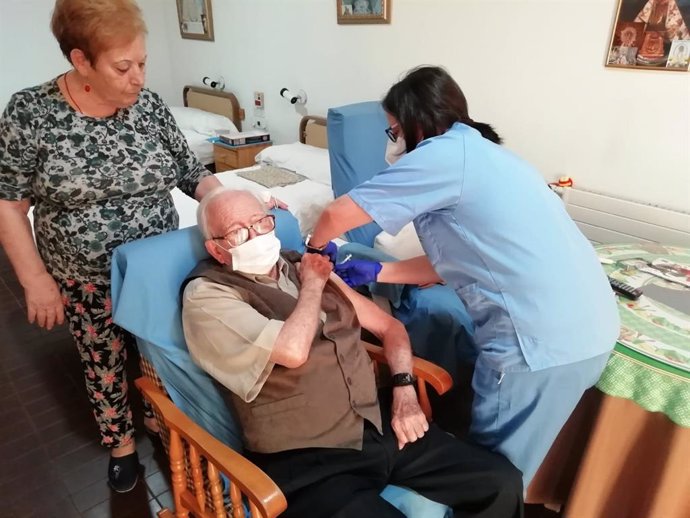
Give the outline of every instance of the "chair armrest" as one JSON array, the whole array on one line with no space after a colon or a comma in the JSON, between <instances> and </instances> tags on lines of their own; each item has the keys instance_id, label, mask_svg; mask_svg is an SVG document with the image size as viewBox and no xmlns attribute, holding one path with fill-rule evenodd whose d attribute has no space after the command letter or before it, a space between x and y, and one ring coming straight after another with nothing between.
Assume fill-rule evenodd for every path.
<instances>
[{"instance_id":1,"label":"chair armrest","mask_svg":"<svg viewBox=\"0 0 690 518\"><path fill-rule=\"evenodd\" d=\"M431 407L426 388L427 383L432 386L437 393L441 395L448 391L452 387L453 382L449 373L441 367L426 360L417 357L413 357L413 373L417 378L417 387L420 406L429 420L432 416ZM387 360L382 347L370 343L363 340L361 341L372 359L379 363L387 365Z\"/></svg>"},{"instance_id":2,"label":"chair armrest","mask_svg":"<svg viewBox=\"0 0 690 518\"><path fill-rule=\"evenodd\" d=\"M453 382L451 376L445 369L431 362L417 357L413 357L413 374L433 387L440 396L452 388ZM387 361L383 351L383 348L365 341L362 341L368 352L371 358L380 363L387 364Z\"/></svg>"},{"instance_id":3,"label":"chair armrest","mask_svg":"<svg viewBox=\"0 0 690 518\"><path fill-rule=\"evenodd\" d=\"M142 377L134 381L136 386L163 417L165 424L194 446L214 465L231 479L249 499L253 503L268 516L276 516L287 508L287 501L278 486L260 469L240 454L219 441L195 423L178 408L174 404L164 393L160 391L150 379Z\"/></svg>"}]
</instances>

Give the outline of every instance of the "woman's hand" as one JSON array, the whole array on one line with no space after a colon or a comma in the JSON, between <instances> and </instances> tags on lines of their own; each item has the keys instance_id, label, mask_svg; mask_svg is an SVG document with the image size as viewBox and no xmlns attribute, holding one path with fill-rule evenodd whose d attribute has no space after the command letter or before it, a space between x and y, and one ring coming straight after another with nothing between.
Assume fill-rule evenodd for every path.
<instances>
[{"instance_id":1,"label":"woman's hand","mask_svg":"<svg viewBox=\"0 0 690 518\"><path fill-rule=\"evenodd\" d=\"M379 262L360 259L353 260L336 264L334 270L336 274L344 280L346 284L352 288L373 282L375 282L382 268L382 264Z\"/></svg>"},{"instance_id":2,"label":"woman's hand","mask_svg":"<svg viewBox=\"0 0 690 518\"><path fill-rule=\"evenodd\" d=\"M277 208L285 210L289 209L288 208L288 204L279 199L273 196L272 195L268 203L269 208Z\"/></svg>"},{"instance_id":3,"label":"woman's hand","mask_svg":"<svg viewBox=\"0 0 690 518\"><path fill-rule=\"evenodd\" d=\"M64 311L61 294L57 284L51 275L46 272L34 278L24 286L28 320L32 325L35 321L39 327L51 330L55 324L61 325L64 321Z\"/></svg>"}]
</instances>

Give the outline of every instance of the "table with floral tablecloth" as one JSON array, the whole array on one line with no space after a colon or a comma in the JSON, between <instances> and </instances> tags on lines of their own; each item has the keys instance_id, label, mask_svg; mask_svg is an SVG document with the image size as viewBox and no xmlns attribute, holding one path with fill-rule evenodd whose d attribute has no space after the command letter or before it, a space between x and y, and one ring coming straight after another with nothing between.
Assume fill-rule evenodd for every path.
<instances>
[{"instance_id":1,"label":"table with floral tablecloth","mask_svg":"<svg viewBox=\"0 0 690 518\"><path fill-rule=\"evenodd\" d=\"M645 293L652 284L657 286L648 292L659 293L660 289L677 291L675 298L682 301L684 295L690 300L690 249L652 244L627 244L623 245L604 245L597 247L597 253L605 263L604 268L610 276L631 285L642 289L644 295L635 301L618 296L621 324L621 335L597 388L610 395L630 399L647 410L662 412L678 425L690 428L690 316L683 307L674 308L654 298L654 294ZM658 268L669 263L680 265L674 270Z\"/></svg>"},{"instance_id":2,"label":"table with floral tablecloth","mask_svg":"<svg viewBox=\"0 0 690 518\"><path fill-rule=\"evenodd\" d=\"M620 337L597 387L602 392L596 414L590 414L593 424L588 431L581 430L587 440L562 516L566 518L688 518L690 514L690 379L690 249L653 244L598 245L597 252L608 275L642 290L643 295L636 301L617 296L622 326Z\"/></svg>"}]
</instances>

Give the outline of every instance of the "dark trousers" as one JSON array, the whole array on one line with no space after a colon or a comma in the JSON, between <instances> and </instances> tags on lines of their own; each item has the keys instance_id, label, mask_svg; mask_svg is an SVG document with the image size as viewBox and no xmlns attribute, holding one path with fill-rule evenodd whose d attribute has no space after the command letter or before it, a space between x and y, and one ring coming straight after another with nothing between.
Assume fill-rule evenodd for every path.
<instances>
[{"instance_id":1,"label":"dark trousers","mask_svg":"<svg viewBox=\"0 0 690 518\"><path fill-rule=\"evenodd\" d=\"M383 411L383 436L369 422L365 423L362 451L333 448L312 448L288 451L272 454L258 454L247 451L247 456L275 481L287 498L288 508L281 517L340 518L404 518L403 514L378 495L386 485L393 484L413 489L431 500L445 504L454 509L455 517L492 518L521 518L523 513L521 473L503 457L448 434L433 424L423 438L398 450L397 441L391 428L389 412ZM388 403L382 403L382 409L390 408Z\"/></svg>"}]
</instances>

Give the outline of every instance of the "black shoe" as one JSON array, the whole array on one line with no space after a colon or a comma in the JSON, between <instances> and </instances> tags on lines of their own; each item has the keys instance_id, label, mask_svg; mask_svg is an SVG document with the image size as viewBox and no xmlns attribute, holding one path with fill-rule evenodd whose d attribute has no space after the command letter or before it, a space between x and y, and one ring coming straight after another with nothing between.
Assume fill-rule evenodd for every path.
<instances>
[{"instance_id":1,"label":"black shoe","mask_svg":"<svg viewBox=\"0 0 690 518\"><path fill-rule=\"evenodd\" d=\"M108 469L108 483L111 489L119 493L125 493L131 491L136 485L138 481L140 466L137 453L136 451L128 455L116 458L111 456Z\"/></svg>"}]
</instances>

